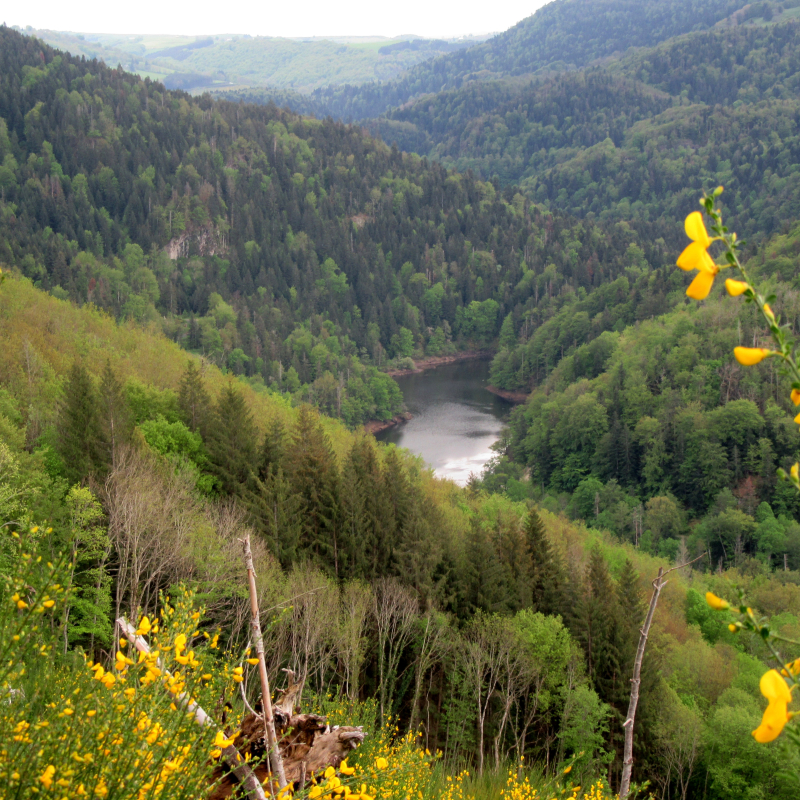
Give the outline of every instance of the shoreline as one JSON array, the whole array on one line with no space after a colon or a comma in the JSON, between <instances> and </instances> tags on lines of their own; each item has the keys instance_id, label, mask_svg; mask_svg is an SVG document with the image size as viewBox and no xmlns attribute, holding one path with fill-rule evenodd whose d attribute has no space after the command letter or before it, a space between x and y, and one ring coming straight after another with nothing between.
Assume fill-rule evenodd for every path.
<instances>
[{"instance_id":1,"label":"shoreline","mask_svg":"<svg viewBox=\"0 0 800 800\"><path fill-rule=\"evenodd\" d=\"M385 373L391 377L397 377L418 374L426 370L452 363L456 363L461 361L489 359L493 357L495 351L487 349L485 350L479 350L465 351L451 355L439 356L433 356L421 359L415 363L415 369L402 369L390 370Z\"/></svg>"},{"instance_id":2,"label":"shoreline","mask_svg":"<svg viewBox=\"0 0 800 800\"><path fill-rule=\"evenodd\" d=\"M408 412L403 412L386 421L376 420L370 420L363 424L363 428L365 432L374 435L413 419L413 415Z\"/></svg>"},{"instance_id":3,"label":"shoreline","mask_svg":"<svg viewBox=\"0 0 800 800\"><path fill-rule=\"evenodd\" d=\"M520 391L504 390L488 384L485 388L492 393L509 402L516 405L524 404L529 396L527 393Z\"/></svg>"},{"instance_id":4,"label":"shoreline","mask_svg":"<svg viewBox=\"0 0 800 800\"><path fill-rule=\"evenodd\" d=\"M487 360L493 357L495 351L488 349L483 350L471 350L449 355L428 357L415 362L414 370L406 369L390 370L384 373L394 378L404 376L419 374L427 370L453 363L471 360ZM369 420L362 426L365 432L374 435L407 422L414 417L410 412L403 412L386 421L376 420ZM519 404L523 403L528 396L521 392L509 392L490 386L486 386L489 391L512 403Z\"/></svg>"}]
</instances>

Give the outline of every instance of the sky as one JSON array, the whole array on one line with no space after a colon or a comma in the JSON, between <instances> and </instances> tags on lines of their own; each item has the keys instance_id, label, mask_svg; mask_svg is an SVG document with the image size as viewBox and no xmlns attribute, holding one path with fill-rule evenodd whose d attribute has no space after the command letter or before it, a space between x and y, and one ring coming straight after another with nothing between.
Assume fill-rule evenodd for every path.
<instances>
[{"instance_id":1,"label":"sky","mask_svg":"<svg viewBox=\"0 0 800 800\"><path fill-rule=\"evenodd\" d=\"M173 0L138 0L134 3L110 2L106 0L81 0L73 4L60 0L38 0L34 3L16 3L0 13L7 25L88 33L151 33L197 35L202 34L247 33L253 35L291 37L320 36L394 36L405 34L446 38L503 31L534 12L546 0L505 0L501 3L448 3L425 0L405 0L400 3L381 3L374 0L308 0L285 2L220 4L217 0L196 0L190 4Z\"/></svg>"}]
</instances>

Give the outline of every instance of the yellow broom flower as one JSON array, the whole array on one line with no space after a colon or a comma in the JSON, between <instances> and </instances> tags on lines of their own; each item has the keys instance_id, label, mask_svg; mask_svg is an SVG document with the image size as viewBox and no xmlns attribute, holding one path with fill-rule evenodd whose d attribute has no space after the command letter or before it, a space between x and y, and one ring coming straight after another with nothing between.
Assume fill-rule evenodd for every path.
<instances>
[{"instance_id":1,"label":"yellow broom flower","mask_svg":"<svg viewBox=\"0 0 800 800\"><path fill-rule=\"evenodd\" d=\"M759 727L751 733L759 743L767 743L772 741L781 733L783 728L790 717L787 707L792 699L791 693L785 681L775 669L765 672L760 681L760 688L763 695L768 699L769 703Z\"/></svg>"},{"instance_id":2,"label":"yellow broom flower","mask_svg":"<svg viewBox=\"0 0 800 800\"><path fill-rule=\"evenodd\" d=\"M708 605L715 610L726 610L731 606L728 602L709 591L706 593L705 598Z\"/></svg>"},{"instance_id":3,"label":"yellow broom flower","mask_svg":"<svg viewBox=\"0 0 800 800\"><path fill-rule=\"evenodd\" d=\"M745 366L750 366L758 364L766 357L772 353L772 351L762 348L734 347L734 356L739 363Z\"/></svg>"},{"instance_id":4,"label":"yellow broom flower","mask_svg":"<svg viewBox=\"0 0 800 800\"><path fill-rule=\"evenodd\" d=\"M714 278L720 270L706 251L713 241L708 235L700 212L693 212L686 217L685 224L686 235L693 241L682 252L677 261L677 266L686 271L697 270L698 274L687 289L686 294L693 299L702 300L708 296L713 285Z\"/></svg>"},{"instance_id":5,"label":"yellow broom flower","mask_svg":"<svg viewBox=\"0 0 800 800\"><path fill-rule=\"evenodd\" d=\"M749 288L747 283L740 281L731 279L727 279L725 282L726 289L729 295L734 296L738 296L744 293Z\"/></svg>"}]
</instances>

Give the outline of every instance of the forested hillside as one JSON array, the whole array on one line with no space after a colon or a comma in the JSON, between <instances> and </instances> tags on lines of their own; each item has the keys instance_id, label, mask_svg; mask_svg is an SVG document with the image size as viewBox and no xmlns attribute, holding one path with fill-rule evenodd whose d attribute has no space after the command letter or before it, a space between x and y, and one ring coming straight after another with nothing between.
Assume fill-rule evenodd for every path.
<instances>
[{"instance_id":1,"label":"forested hillside","mask_svg":"<svg viewBox=\"0 0 800 800\"><path fill-rule=\"evenodd\" d=\"M269 86L272 93L290 90L307 93L316 88L339 83L357 84L374 81L388 81L398 77L411 67L439 55L463 49L480 40L472 37L451 41L416 38L390 39L379 37L356 37L289 39L245 34L198 36L84 34L27 28L25 32L63 51L90 59L97 58L112 68L121 64L127 71L165 82L168 88L194 89L227 86Z\"/></svg>"},{"instance_id":2,"label":"forested hillside","mask_svg":"<svg viewBox=\"0 0 800 800\"><path fill-rule=\"evenodd\" d=\"M403 105L418 96L456 89L473 82L579 68L636 47L651 46L686 32L710 27L730 16L744 5L740 0L728 0L715 4L691 0L650 0L646 2L627 0L554 0L512 28L484 43L459 52L442 56L413 68L400 79L384 84L332 87L316 90L313 95L335 117L350 120L360 120L379 116L391 108Z\"/></svg>"},{"instance_id":3,"label":"forested hillside","mask_svg":"<svg viewBox=\"0 0 800 800\"><path fill-rule=\"evenodd\" d=\"M58 296L95 304L118 318L161 324L173 340L258 383L308 400L353 424L398 413L400 400L394 384L376 371L388 361L491 343L511 308L559 306L563 291L589 291L623 273L630 261L631 232L545 213L522 196L393 149L341 123L305 119L273 107L256 107L192 98L93 62L62 55L5 27L0 30L0 258ZM661 244L643 242L640 249L652 265L661 263Z\"/></svg>"},{"instance_id":4,"label":"forested hillside","mask_svg":"<svg viewBox=\"0 0 800 800\"><path fill-rule=\"evenodd\" d=\"M770 616L769 630L787 637L783 659L800 658L800 500L775 471L796 463L800 440L787 381L770 358L745 371L731 356L734 345L766 346L752 307L715 293L698 305L686 303L687 276L673 265L682 243L681 223L702 190L724 181L726 217L758 244L743 253L789 333L800 326L797 275L800 240L793 174L796 24L768 20L794 11L788 5L558 0L499 38L410 72L404 93L453 87L380 123L438 151L430 161L332 119L317 120L276 108L188 95L0 27L0 725L0 783L24 797L51 791L111 798L157 792L166 800L203 797L215 764L248 708L261 708L241 541L250 535L270 677L288 668L304 675L303 709L368 734L360 748L316 777L339 795L432 800L563 797L607 800L619 786L633 664L652 578L674 565L650 631L635 729L633 775L663 798L796 798L797 751L753 739L764 708L765 636L732 623L702 597L709 590ZM419 459L354 429L369 418L388 419L403 407L398 386L382 369L413 366L414 357L496 347L491 379L499 387L531 394L513 413L488 470L463 489L435 477ZM176 743L164 733L189 697L203 696L217 731ZM136 621L160 654L128 658L113 627L120 614ZM321 796L304 771L295 797ZM337 94L345 105L388 96ZM368 784L342 787L356 769ZM180 782L189 763L200 784Z\"/></svg>"},{"instance_id":5,"label":"forested hillside","mask_svg":"<svg viewBox=\"0 0 800 800\"><path fill-rule=\"evenodd\" d=\"M111 642L111 615L157 612L159 591L190 585L208 611L201 629L241 648L247 638L237 539L248 527L253 532L271 675L287 665L308 674L307 702L346 723L367 721L375 741L354 764L368 770L374 747L386 747L380 726L390 712L399 730L420 730L422 747L443 750L437 770L456 771L466 763L486 776L469 793L489 799L500 791L503 763L521 756L560 777L567 762L574 785L618 777L628 682L647 582L661 563L637 548L497 494L464 490L434 478L410 457L313 413L263 394L186 354L175 344L129 324L119 327L103 313L49 297L20 277L0 284L0 513L11 531L51 552L69 546L77 564L65 610L53 620L56 646L46 678L34 669L23 684L27 703L46 705L75 668L69 653L84 651L98 659ZM708 580L699 573L671 581L659 608L642 686L635 776L680 792L680 785L722 800L734 785L789 799L793 761L755 743L748 734L761 716L757 698L763 644L728 632L700 598L707 586L721 592L728 577L740 583L761 610L782 615L774 624L790 636L798 626L797 571L767 575L751 567ZM423 763L413 779L425 800L442 797L447 782ZM403 752L399 745L384 751L397 765L384 796L401 798L412 775L402 767ZM4 755L25 775L28 743L10 738ZM0 571L19 559L16 540L7 533L0 543ZM0 725L16 726L21 712L13 700L0 715ZM693 753L675 767L674 754L687 748Z\"/></svg>"},{"instance_id":6,"label":"forested hillside","mask_svg":"<svg viewBox=\"0 0 800 800\"><path fill-rule=\"evenodd\" d=\"M592 218L621 219L643 224L684 214L705 186L723 183L734 196L730 219L743 234L764 236L800 214L794 175L797 159L796 57L800 23L790 20L780 23L722 28L680 36L651 49L643 49L599 67L523 84L507 80L439 93L369 123L385 140L442 161L445 165L520 185L527 195L549 207Z\"/></svg>"}]
</instances>

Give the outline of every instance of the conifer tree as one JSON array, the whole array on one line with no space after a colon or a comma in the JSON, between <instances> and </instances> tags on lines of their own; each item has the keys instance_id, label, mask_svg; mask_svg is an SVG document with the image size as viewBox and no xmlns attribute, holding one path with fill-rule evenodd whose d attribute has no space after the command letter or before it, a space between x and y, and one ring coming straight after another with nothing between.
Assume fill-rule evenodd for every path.
<instances>
[{"instance_id":1,"label":"conifer tree","mask_svg":"<svg viewBox=\"0 0 800 800\"><path fill-rule=\"evenodd\" d=\"M639 576L630 559L626 558L618 580L616 590L620 612L620 664L625 675L632 674L634 660L639 641L639 632L645 618L646 608L639 587Z\"/></svg>"},{"instance_id":2,"label":"conifer tree","mask_svg":"<svg viewBox=\"0 0 800 800\"><path fill-rule=\"evenodd\" d=\"M209 425L212 415L212 403L204 384L203 379L193 360L189 360L179 388L178 403L182 420L193 432L199 432L203 439L207 438Z\"/></svg>"},{"instance_id":3,"label":"conifer tree","mask_svg":"<svg viewBox=\"0 0 800 800\"><path fill-rule=\"evenodd\" d=\"M618 711L627 699L627 681L622 675L620 646L619 613L616 589L601 551L596 545L591 552L583 581L582 589L576 605L571 627L585 653L588 675L600 698Z\"/></svg>"},{"instance_id":4,"label":"conifer tree","mask_svg":"<svg viewBox=\"0 0 800 800\"><path fill-rule=\"evenodd\" d=\"M98 467L100 459L100 431L98 415L97 395L89 373L82 364L75 362L71 368L65 385L63 399L61 403L58 424L58 449L64 463L65 476L70 484L79 483Z\"/></svg>"},{"instance_id":5,"label":"conifer tree","mask_svg":"<svg viewBox=\"0 0 800 800\"><path fill-rule=\"evenodd\" d=\"M298 558L302 526L301 503L281 465L271 465L263 479L256 475L252 475L252 491L248 493L248 503L256 528L265 538L276 557L284 568L290 567Z\"/></svg>"},{"instance_id":6,"label":"conifer tree","mask_svg":"<svg viewBox=\"0 0 800 800\"><path fill-rule=\"evenodd\" d=\"M392 568L395 574L416 590L423 604L428 604L435 592L434 570L441 558L443 541L434 534L442 531L443 526L438 520L439 509L427 507L420 497L420 502L414 505L402 531L402 535L395 543L392 558Z\"/></svg>"},{"instance_id":7,"label":"conifer tree","mask_svg":"<svg viewBox=\"0 0 800 800\"><path fill-rule=\"evenodd\" d=\"M247 407L243 397L231 380L223 389L218 399L206 441L212 470L223 492L229 495L242 496L246 493L255 462L256 454L257 430L250 411Z\"/></svg>"},{"instance_id":8,"label":"conifer tree","mask_svg":"<svg viewBox=\"0 0 800 800\"><path fill-rule=\"evenodd\" d=\"M477 520L473 520L467 537L465 552L465 569L463 588L463 599L460 605L469 616L479 611L493 613L503 613L508 611L508 575L506 567L497 557L495 547L488 533Z\"/></svg>"},{"instance_id":9,"label":"conifer tree","mask_svg":"<svg viewBox=\"0 0 800 800\"><path fill-rule=\"evenodd\" d=\"M564 578L562 568L548 541L543 522L535 508L530 508L524 529L530 573L529 584L529 595L532 608L544 614L556 614L561 612Z\"/></svg>"},{"instance_id":10,"label":"conifer tree","mask_svg":"<svg viewBox=\"0 0 800 800\"><path fill-rule=\"evenodd\" d=\"M335 458L330 442L321 425L317 412L307 405L303 405L300 409L286 459L287 472L293 489L299 499L301 529L300 554L312 555L321 566L339 576L339 543L337 539L339 518L339 476Z\"/></svg>"},{"instance_id":11,"label":"conifer tree","mask_svg":"<svg viewBox=\"0 0 800 800\"><path fill-rule=\"evenodd\" d=\"M520 610L531 606L532 600L530 579L533 568L533 562L527 544L527 536L515 515L502 515L498 518L495 534L495 549L500 560L504 567L507 578L507 601L509 610L515 613Z\"/></svg>"},{"instance_id":12,"label":"conifer tree","mask_svg":"<svg viewBox=\"0 0 800 800\"><path fill-rule=\"evenodd\" d=\"M382 475L383 479L381 492L386 499L391 526L390 535L395 542L402 538L404 530L408 522L416 495L409 478L408 472L396 448L390 448L386 454L384 459Z\"/></svg>"},{"instance_id":13,"label":"conifer tree","mask_svg":"<svg viewBox=\"0 0 800 800\"><path fill-rule=\"evenodd\" d=\"M133 426L132 419L122 385L111 366L108 360L102 372L98 394L100 444L100 459L103 467L110 468L116 465L120 448L130 442Z\"/></svg>"},{"instance_id":14,"label":"conifer tree","mask_svg":"<svg viewBox=\"0 0 800 800\"><path fill-rule=\"evenodd\" d=\"M275 417L268 423L267 428L257 460L257 475L262 481L266 480L268 475L275 472L282 463L286 453L287 444L286 440L287 436L283 422L279 417Z\"/></svg>"},{"instance_id":15,"label":"conifer tree","mask_svg":"<svg viewBox=\"0 0 800 800\"><path fill-rule=\"evenodd\" d=\"M341 508L341 545L340 562L343 574L351 578L367 578L370 571L368 567L371 535L368 505L369 488L367 484L371 476L365 474L363 453L360 452L360 442L356 440L343 465L340 484Z\"/></svg>"}]
</instances>

